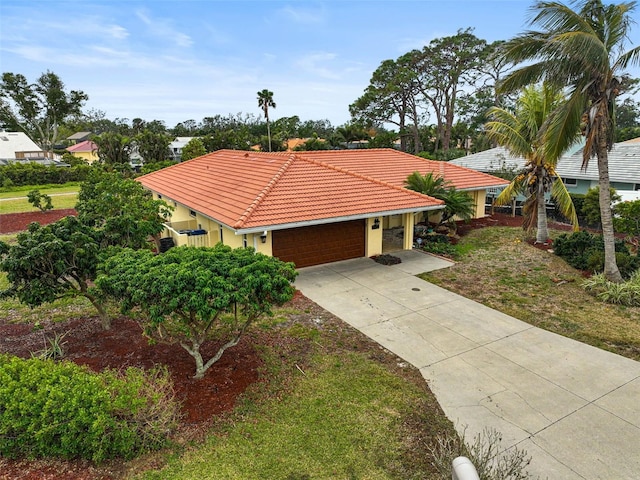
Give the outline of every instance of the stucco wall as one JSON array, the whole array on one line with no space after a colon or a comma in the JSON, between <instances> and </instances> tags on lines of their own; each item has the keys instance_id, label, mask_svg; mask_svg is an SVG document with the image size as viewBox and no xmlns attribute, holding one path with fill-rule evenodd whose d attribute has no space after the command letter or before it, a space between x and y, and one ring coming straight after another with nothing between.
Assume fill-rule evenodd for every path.
<instances>
[{"instance_id":1,"label":"stucco wall","mask_svg":"<svg viewBox=\"0 0 640 480\"><path fill-rule=\"evenodd\" d=\"M383 242L383 228L384 220L382 217L366 218L365 251L365 256L369 257L382 254ZM376 218L379 222L377 225L375 222ZM373 228L376 224L378 228Z\"/></svg>"}]
</instances>

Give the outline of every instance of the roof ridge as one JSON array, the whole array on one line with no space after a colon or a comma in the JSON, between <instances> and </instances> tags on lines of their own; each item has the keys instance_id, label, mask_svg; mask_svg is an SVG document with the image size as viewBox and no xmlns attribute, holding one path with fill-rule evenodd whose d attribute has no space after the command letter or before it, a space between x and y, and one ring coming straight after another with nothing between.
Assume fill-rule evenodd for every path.
<instances>
[{"instance_id":1,"label":"roof ridge","mask_svg":"<svg viewBox=\"0 0 640 480\"><path fill-rule=\"evenodd\" d=\"M337 166L330 163L320 161L310 158L305 158L303 154L298 157L304 161L331 169L338 172L345 173L349 175L369 181L373 183L385 186L393 189L399 191L412 194L413 196L426 197L439 203L444 203L443 201L427 195L402 187L400 187L390 183L352 171L346 168Z\"/></svg>"},{"instance_id":2,"label":"roof ridge","mask_svg":"<svg viewBox=\"0 0 640 480\"><path fill-rule=\"evenodd\" d=\"M262 201L275 186L296 158L296 154L290 154L289 159L284 162L265 187L260 191L256 197L239 218L232 226L234 228L241 228L243 224L247 221ZM249 157L249 153L245 153L245 157Z\"/></svg>"}]
</instances>

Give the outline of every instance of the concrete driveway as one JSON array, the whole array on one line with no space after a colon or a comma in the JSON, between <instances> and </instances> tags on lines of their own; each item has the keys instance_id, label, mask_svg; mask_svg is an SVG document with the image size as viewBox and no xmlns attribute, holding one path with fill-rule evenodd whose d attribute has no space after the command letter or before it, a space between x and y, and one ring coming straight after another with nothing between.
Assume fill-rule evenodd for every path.
<instances>
[{"instance_id":1,"label":"concrete driveway","mask_svg":"<svg viewBox=\"0 0 640 480\"><path fill-rule=\"evenodd\" d=\"M357 259L301 269L295 285L303 294L370 337L420 370L446 414L469 439L488 426L502 433L505 448L516 445L533 457L528 472L549 479L640 479L640 363L537 328L419 279L416 274L449 266L447 261L415 251L394 252L403 262L393 266L383 266L367 258Z\"/></svg>"}]
</instances>

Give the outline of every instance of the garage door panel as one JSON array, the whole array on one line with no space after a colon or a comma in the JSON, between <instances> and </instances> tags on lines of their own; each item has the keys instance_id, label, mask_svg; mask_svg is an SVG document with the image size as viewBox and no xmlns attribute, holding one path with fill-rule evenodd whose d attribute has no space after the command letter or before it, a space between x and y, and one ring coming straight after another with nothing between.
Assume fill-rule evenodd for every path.
<instances>
[{"instance_id":1,"label":"garage door panel","mask_svg":"<svg viewBox=\"0 0 640 480\"><path fill-rule=\"evenodd\" d=\"M353 221L322 225L318 225L277 231L273 231L273 255L284 261L292 261L299 267L315 265L365 256L365 220L359 220Z\"/></svg>"}]
</instances>

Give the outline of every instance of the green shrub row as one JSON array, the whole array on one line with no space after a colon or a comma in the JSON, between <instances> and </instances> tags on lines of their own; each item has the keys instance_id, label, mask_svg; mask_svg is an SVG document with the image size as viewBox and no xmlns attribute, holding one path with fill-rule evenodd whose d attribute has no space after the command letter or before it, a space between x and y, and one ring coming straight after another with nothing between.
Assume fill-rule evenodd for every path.
<instances>
[{"instance_id":1,"label":"green shrub row","mask_svg":"<svg viewBox=\"0 0 640 480\"><path fill-rule=\"evenodd\" d=\"M581 231L570 234L562 234L554 240L553 245L555 254L561 257L570 265L577 269L599 273L604 270L604 242L601 235L595 235L585 231ZM631 256L623 240L615 239L616 260L620 271L624 278L629 278L634 272L640 268L640 258L636 256Z\"/></svg>"},{"instance_id":2,"label":"green shrub row","mask_svg":"<svg viewBox=\"0 0 640 480\"><path fill-rule=\"evenodd\" d=\"M79 165L68 167L47 166L34 163L13 163L5 166L0 166L0 186L5 187L31 185L58 184L63 184L69 182L85 181L92 167L88 165Z\"/></svg>"},{"instance_id":3,"label":"green shrub row","mask_svg":"<svg viewBox=\"0 0 640 480\"><path fill-rule=\"evenodd\" d=\"M115 457L132 458L140 453L161 447L166 444L169 435L177 425L178 405L173 396L173 389L166 371L155 370L149 373L131 368L122 373L108 371L98 374L71 362L56 362L36 358L27 360L3 354L0 358L0 456L34 458L38 457L83 458L98 462Z\"/></svg>"}]
</instances>

